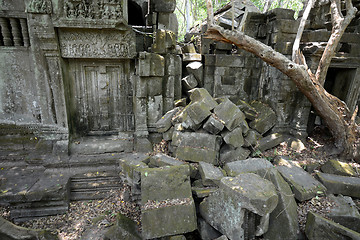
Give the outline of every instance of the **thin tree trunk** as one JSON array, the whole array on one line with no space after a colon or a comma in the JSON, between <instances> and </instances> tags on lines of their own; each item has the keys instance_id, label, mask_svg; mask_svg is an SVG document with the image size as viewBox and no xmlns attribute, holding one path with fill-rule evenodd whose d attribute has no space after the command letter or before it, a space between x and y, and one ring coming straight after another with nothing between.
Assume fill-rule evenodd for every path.
<instances>
[{"instance_id":1,"label":"thin tree trunk","mask_svg":"<svg viewBox=\"0 0 360 240\"><path fill-rule=\"evenodd\" d=\"M293 45L292 54L292 60L297 63L299 64L301 63L299 57L300 59L300 54L301 54L299 50L300 45L300 41L309 15L310 11L314 4L316 0L309 0L306 7L301 20L299 26L295 40Z\"/></svg>"}]
</instances>

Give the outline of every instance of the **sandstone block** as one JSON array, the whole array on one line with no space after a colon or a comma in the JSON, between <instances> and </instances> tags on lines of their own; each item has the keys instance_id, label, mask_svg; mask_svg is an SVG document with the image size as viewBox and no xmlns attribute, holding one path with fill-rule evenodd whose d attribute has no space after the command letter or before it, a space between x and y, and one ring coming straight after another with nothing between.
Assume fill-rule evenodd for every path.
<instances>
[{"instance_id":1,"label":"sandstone block","mask_svg":"<svg viewBox=\"0 0 360 240\"><path fill-rule=\"evenodd\" d=\"M204 162L200 162L199 165L199 171L201 176L202 182L204 186L218 186L220 181L224 176L223 172L217 167L209 163Z\"/></svg>"},{"instance_id":2,"label":"sandstone block","mask_svg":"<svg viewBox=\"0 0 360 240\"><path fill-rule=\"evenodd\" d=\"M230 131L231 131L240 125L243 120L244 122L245 116L235 104L230 101L230 100L227 99L222 102L216 107L215 106L214 112L219 119L225 123L225 127Z\"/></svg>"},{"instance_id":3,"label":"sandstone block","mask_svg":"<svg viewBox=\"0 0 360 240\"><path fill-rule=\"evenodd\" d=\"M251 128L256 130L257 131L262 135L268 131L276 124L277 120L277 118L275 112L267 105L258 101L252 101L250 105L258 112L258 116L251 123L250 121L250 126Z\"/></svg>"},{"instance_id":4,"label":"sandstone block","mask_svg":"<svg viewBox=\"0 0 360 240\"><path fill-rule=\"evenodd\" d=\"M316 176L322 184L324 184L327 189L329 193L338 194L340 194L353 197L360 198L360 178L356 177L352 177L342 176L332 174L322 173L318 172Z\"/></svg>"},{"instance_id":5,"label":"sandstone block","mask_svg":"<svg viewBox=\"0 0 360 240\"><path fill-rule=\"evenodd\" d=\"M350 164L342 162L333 159L328 161L323 165L321 167L322 172L332 174L347 176L356 176L356 173Z\"/></svg>"},{"instance_id":6,"label":"sandstone block","mask_svg":"<svg viewBox=\"0 0 360 240\"><path fill-rule=\"evenodd\" d=\"M236 176L243 173L248 173L250 172L255 173L263 169L272 169L274 166L267 160L263 158L248 158L250 159L236 161L227 163L225 164L224 169L226 172L228 176Z\"/></svg>"}]
</instances>

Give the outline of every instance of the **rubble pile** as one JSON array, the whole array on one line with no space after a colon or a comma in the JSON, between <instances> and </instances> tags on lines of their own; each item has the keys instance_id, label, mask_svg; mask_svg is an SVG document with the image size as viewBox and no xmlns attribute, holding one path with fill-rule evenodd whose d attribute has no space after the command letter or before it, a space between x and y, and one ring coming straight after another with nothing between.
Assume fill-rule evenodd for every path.
<instances>
[{"instance_id":1,"label":"rubble pile","mask_svg":"<svg viewBox=\"0 0 360 240\"><path fill-rule=\"evenodd\" d=\"M178 107L166 113L156 124L158 132L163 134L163 139L169 142L169 151L177 158L184 161L197 162L205 162L210 163L216 166L223 166L229 162L246 159L253 153L260 149L262 151L273 147L283 141L283 137L279 134L272 134L270 138L263 138L263 134L267 133L276 123L276 117L274 111L265 104L258 101L254 101L249 104L243 101L239 101L237 105L225 97L215 99L210 96L206 89L200 88L195 88L189 91L190 95L190 103L185 107Z\"/></svg>"}]
</instances>

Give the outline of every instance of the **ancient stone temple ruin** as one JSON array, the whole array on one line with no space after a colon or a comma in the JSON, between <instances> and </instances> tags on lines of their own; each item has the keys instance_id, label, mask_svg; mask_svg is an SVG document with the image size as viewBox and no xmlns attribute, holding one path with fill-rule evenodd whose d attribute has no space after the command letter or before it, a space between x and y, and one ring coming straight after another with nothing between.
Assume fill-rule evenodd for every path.
<instances>
[{"instance_id":1,"label":"ancient stone temple ruin","mask_svg":"<svg viewBox=\"0 0 360 240\"><path fill-rule=\"evenodd\" d=\"M276 193L282 186L273 186L269 180L278 179L291 196L291 190L277 171L266 177L250 174L244 179L237 177L238 167L230 164L234 160L247 159L253 150L259 139L277 133L304 138L319 121L310 104L289 78L252 55L229 44L211 41L205 37L206 25L197 26L187 35L185 44L177 44L177 20L174 12L176 4L174 0L0 0L0 203L12 207L11 217L17 221L66 212L70 200L94 199L103 197L109 189L119 188L120 174L130 183L133 198L148 207L143 213L143 234L146 239L186 233L196 230L197 226L210 224L227 236L240 235L246 239L264 234L267 230L270 214L277 209L278 199L288 198ZM276 9L262 14L251 2L235 1L233 23L231 9L227 6L217 12L215 17L216 23L225 28L242 31L290 57L299 21L294 19L294 10ZM352 111L359 104L360 80L360 19L358 14L344 34L329 70L324 88L346 102ZM329 3L323 0L312 9L300 46L311 69L315 68L331 32ZM244 207L230 206L239 210L238 220L247 224L234 232L231 226L213 221L214 211L221 210L223 205L216 205L217 199L244 201L245 197L231 193L234 183L243 183L248 178L262 183L255 190L261 194L270 183L268 195L262 199L270 208L251 203ZM179 215L189 213L189 219L175 231L167 232L167 226L163 227L164 232L155 232L149 228L156 213L149 202L170 200ZM153 145L163 139L169 142L170 151L177 159L166 156L149 158L144 154L152 151ZM194 183L200 179L208 186L223 189L199 204L194 202L210 195L200 191ZM204 182L207 171L215 172L221 177ZM224 167L228 176L235 179L220 181L224 173L213 165ZM264 120L251 115L257 108L264 113ZM168 175L175 176L172 184L164 186L161 179L169 180ZM256 159L258 165L273 168L270 162ZM196 220L195 206L199 206L203 218ZM156 196L149 190L155 185L159 188ZM170 191L177 188L184 190L178 195ZM236 134L242 139L241 143L232 140ZM359 9L359 0L353 0L354 5ZM277 234L273 227L268 233ZM296 205L292 197L289 202ZM180 125L186 129L176 129Z\"/></svg>"}]
</instances>

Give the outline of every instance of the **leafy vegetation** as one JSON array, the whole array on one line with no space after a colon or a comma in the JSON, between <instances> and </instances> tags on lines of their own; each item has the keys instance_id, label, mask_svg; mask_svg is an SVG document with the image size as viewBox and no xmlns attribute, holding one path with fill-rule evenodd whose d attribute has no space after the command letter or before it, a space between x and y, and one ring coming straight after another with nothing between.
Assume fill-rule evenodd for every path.
<instances>
[{"instance_id":1,"label":"leafy vegetation","mask_svg":"<svg viewBox=\"0 0 360 240\"><path fill-rule=\"evenodd\" d=\"M179 25L179 31L178 40L183 41L186 33L190 28L199 24L205 20L207 15L206 0L177 0L177 4L176 8L175 13L177 17ZM295 17L297 17L299 11L303 8L303 4L301 0L252 0L255 6L259 8L260 11L264 11L264 7L270 10L276 8L282 8L293 9L295 12ZM229 2L228 0L212 0L214 11L218 10ZM265 7L266 3L270 5L270 7Z\"/></svg>"}]
</instances>

